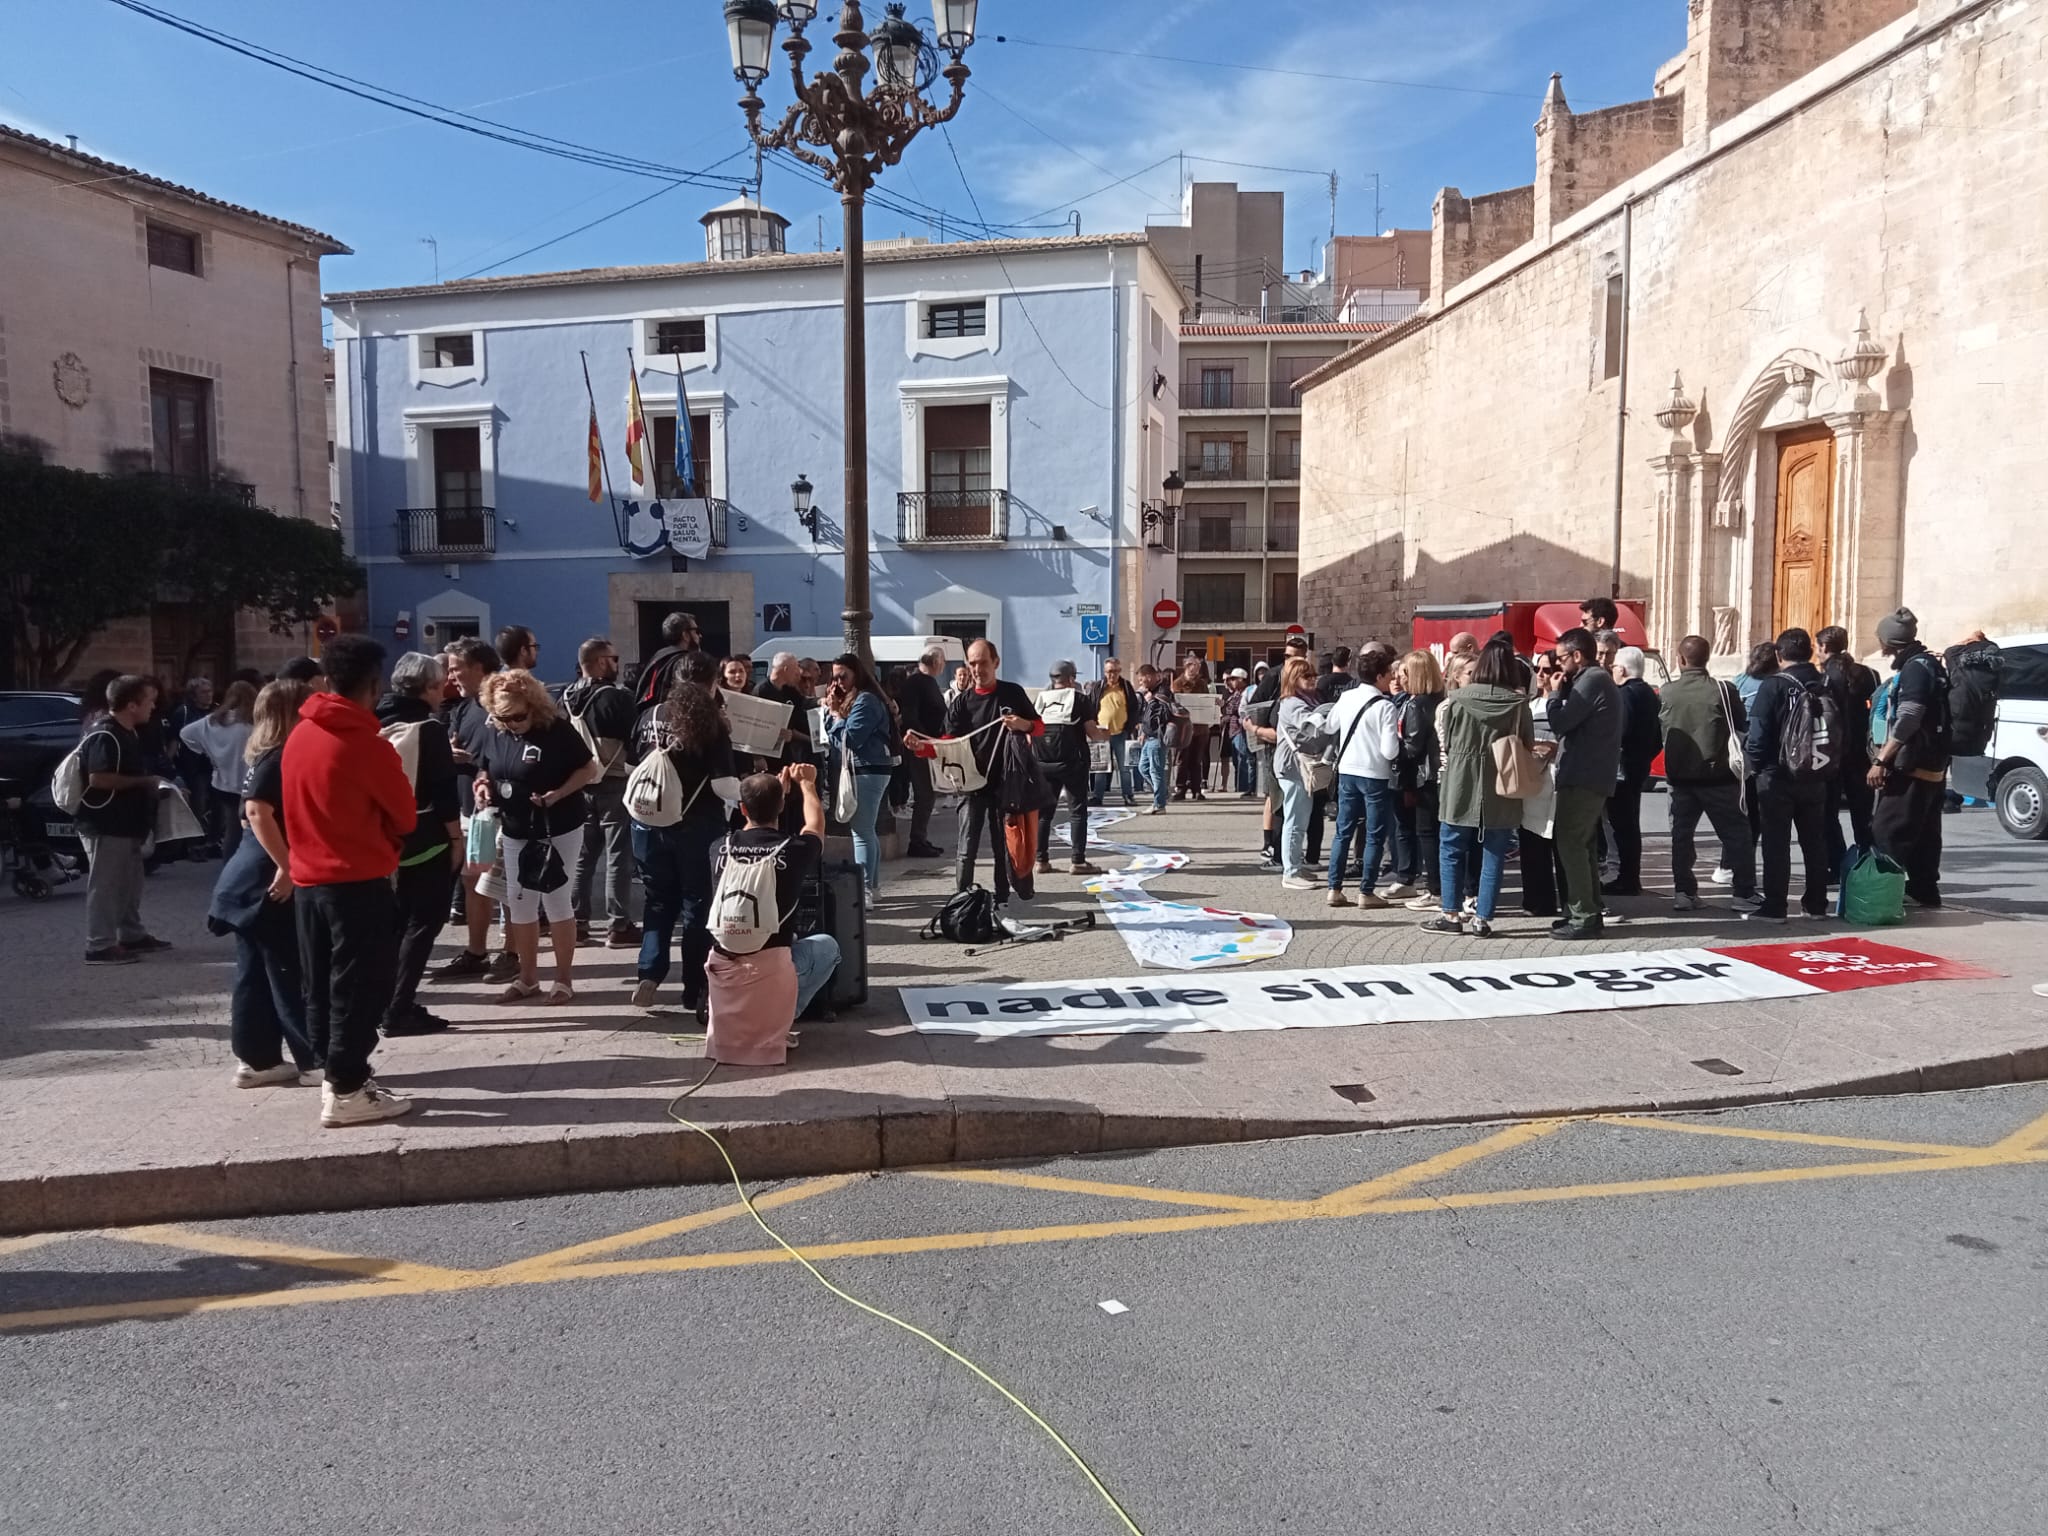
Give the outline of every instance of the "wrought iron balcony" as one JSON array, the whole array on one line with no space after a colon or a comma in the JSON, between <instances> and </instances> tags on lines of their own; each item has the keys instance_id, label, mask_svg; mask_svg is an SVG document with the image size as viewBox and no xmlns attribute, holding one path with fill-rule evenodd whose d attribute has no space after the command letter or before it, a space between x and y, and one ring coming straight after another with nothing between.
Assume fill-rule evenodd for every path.
<instances>
[{"instance_id":1,"label":"wrought iron balcony","mask_svg":"<svg viewBox=\"0 0 2048 1536\"><path fill-rule=\"evenodd\" d=\"M1209 452L1191 454L1181 466L1181 473L1186 483L1255 482L1262 480L1264 472L1263 455L1246 450L1230 453Z\"/></svg>"},{"instance_id":2,"label":"wrought iron balcony","mask_svg":"<svg viewBox=\"0 0 2048 1536\"><path fill-rule=\"evenodd\" d=\"M1179 550L1183 555L1284 553L1291 554L1298 549L1299 525L1293 521L1278 521L1265 525L1226 517L1204 516L1200 507L1192 505L1184 510Z\"/></svg>"},{"instance_id":3,"label":"wrought iron balcony","mask_svg":"<svg viewBox=\"0 0 2048 1536\"><path fill-rule=\"evenodd\" d=\"M1269 388L1264 382L1211 379L1192 377L1182 380L1179 391L1179 404L1182 411L1243 411L1264 409L1268 402Z\"/></svg>"},{"instance_id":4,"label":"wrought iron balcony","mask_svg":"<svg viewBox=\"0 0 2048 1536\"><path fill-rule=\"evenodd\" d=\"M898 496L898 541L904 544L966 544L1003 542L1008 538L1009 497L1006 490L902 492Z\"/></svg>"},{"instance_id":5,"label":"wrought iron balcony","mask_svg":"<svg viewBox=\"0 0 2048 1536\"><path fill-rule=\"evenodd\" d=\"M475 558L494 554L496 545L495 509L490 507L402 508L397 513L399 555L407 559Z\"/></svg>"}]
</instances>

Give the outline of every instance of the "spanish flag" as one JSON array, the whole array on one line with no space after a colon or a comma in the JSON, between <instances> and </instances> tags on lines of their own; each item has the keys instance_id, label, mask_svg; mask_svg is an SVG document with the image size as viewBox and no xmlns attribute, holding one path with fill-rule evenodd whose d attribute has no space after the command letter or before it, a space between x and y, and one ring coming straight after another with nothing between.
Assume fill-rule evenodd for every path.
<instances>
[{"instance_id":1,"label":"spanish flag","mask_svg":"<svg viewBox=\"0 0 2048 1536\"><path fill-rule=\"evenodd\" d=\"M588 434L588 499L594 503L604 500L603 452L596 410L593 402L590 412Z\"/></svg>"},{"instance_id":2,"label":"spanish flag","mask_svg":"<svg viewBox=\"0 0 2048 1536\"><path fill-rule=\"evenodd\" d=\"M637 371L630 371L629 376L629 418L626 429L626 452L631 470L631 477L635 487L644 491L650 487L652 477L646 471L647 450L644 445L646 433L642 401L637 379Z\"/></svg>"}]
</instances>

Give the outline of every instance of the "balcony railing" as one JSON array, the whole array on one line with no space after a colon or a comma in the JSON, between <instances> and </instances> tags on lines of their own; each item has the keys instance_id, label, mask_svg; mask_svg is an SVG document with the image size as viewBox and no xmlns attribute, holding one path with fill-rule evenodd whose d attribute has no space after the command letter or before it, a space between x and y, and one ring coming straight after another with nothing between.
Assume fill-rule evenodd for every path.
<instances>
[{"instance_id":1,"label":"balcony railing","mask_svg":"<svg viewBox=\"0 0 2048 1536\"><path fill-rule=\"evenodd\" d=\"M1268 386L1261 382L1209 380L1193 377L1183 381L1178 392L1181 410L1259 410L1265 408L1268 398Z\"/></svg>"},{"instance_id":2,"label":"balcony railing","mask_svg":"<svg viewBox=\"0 0 2048 1536\"><path fill-rule=\"evenodd\" d=\"M1301 475L1301 457L1298 451L1287 453L1276 453L1269 459L1268 478L1273 481L1289 482L1298 481Z\"/></svg>"},{"instance_id":3,"label":"balcony railing","mask_svg":"<svg viewBox=\"0 0 2048 1536\"><path fill-rule=\"evenodd\" d=\"M1197 627L1217 627L1233 625L1283 625L1298 622L1299 601L1268 601L1262 607L1257 592L1246 592L1239 598L1204 598L1198 595L1184 595L1182 601L1182 625Z\"/></svg>"},{"instance_id":4,"label":"balcony railing","mask_svg":"<svg viewBox=\"0 0 2048 1536\"><path fill-rule=\"evenodd\" d=\"M1191 506L1184 513L1179 539L1179 550L1183 555L1226 554L1295 553L1299 546L1299 524L1291 521L1264 525L1220 518L1206 518Z\"/></svg>"},{"instance_id":5,"label":"balcony railing","mask_svg":"<svg viewBox=\"0 0 2048 1536\"><path fill-rule=\"evenodd\" d=\"M1189 456L1181 467L1181 473L1187 484L1260 481L1264 472L1263 456L1248 450L1229 454L1197 453Z\"/></svg>"},{"instance_id":6,"label":"balcony railing","mask_svg":"<svg viewBox=\"0 0 2048 1536\"><path fill-rule=\"evenodd\" d=\"M399 555L407 559L473 558L495 554L496 543L495 509L490 507L404 508L397 512Z\"/></svg>"},{"instance_id":7,"label":"balcony railing","mask_svg":"<svg viewBox=\"0 0 2048 1536\"><path fill-rule=\"evenodd\" d=\"M1002 542L1008 538L1009 497L1006 490L902 492L898 496L898 540L904 544L958 544Z\"/></svg>"}]
</instances>

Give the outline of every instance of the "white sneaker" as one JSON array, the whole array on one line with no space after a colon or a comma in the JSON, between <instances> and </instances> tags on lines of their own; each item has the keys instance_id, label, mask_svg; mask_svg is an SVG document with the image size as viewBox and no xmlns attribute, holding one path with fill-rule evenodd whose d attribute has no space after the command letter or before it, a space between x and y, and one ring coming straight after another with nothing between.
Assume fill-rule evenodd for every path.
<instances>
[{"instance_id":1,"label":"white sneaker","mask_svg":"<svg viewBox=\"0 0 2048 1536\"><path fill-rule=\"evenodd\" d=\"M655 1003L658 996L660 984L652 979L640 979L633 990L631 1001L634 1006L644 1009L651 1008Z\"/></svg>"},{"instance_id":2,"label":"white sneaker","mask_svg":"<svg viewBox=\"0 0 2048 1536\"><path fill-rule=\"evenodd\" d=\"M1414 896L1404 904L1408 910L1419 911L1434 911L1440 909L1440 897L1430 895L1425 892Z\"/></svg>"},{"instance_id":3,"label":"white sneaker","mask_svg":"<svg viewBox=\"0 0 2048 1536\"><path fill-rule=\"evenodd\" d=\"M1718 886L1732 885L1734 881L1734 871L1724 866L1720 866L1714 870L1711 878L1713 883Z\"/></svg>"},{"instance_id":4,"label":"white sneaker","mask_svg":"<svg viewBox=\"0 0 2048 1536\"><path fill-rule=\"evenodd\" d=\"M1673 912L1685 913L1701 910L1702 904L1697 896L1682 893L1674 894L1672 905Z\"/></svg>"},{"instance_id":5,"label":"white sneaker","mask_svg":"<svg viewBox=\"0 0 2048 1536\"><path fill-rule=\"evenodd\" d=\"M321 1124L329 1128L368 1123L399 1117L411 1111L414 1102L409 1098L384 1090L372 1079L356 1092L337 1095L330 1086L324 1087Z\"/></svg>"},{"instance_id":6,"label":"white sneaker","mask_svg":"<svg viewBox=\"0 0 2048 1536\"><path fill-rule=\"evenodd\" d=\"M1319 888L1316 882L1300 875L1290 875L1283 877L1281 883L1283 889L1299 891L1312 891Z\"/></svg>"},{"instance_id":7,"label":"white sneaker","mask_svg":"<svg viewBox=\"0 0 2048 1536\"><path fill-rule=\"evenodd\" d=\"M301 1080L301 1074L297 1066L290 1062L284 1062L267 1069L257 1069L245 1064L238 1064L233 1077L234 1087L248 1089L287 1084L297 1085Z\"/></svg>"},{"instance_id":8,"label":"white sneaker","mask_svg":"<svg viewBox=\"0 0 2048 1536\"><path fill-rule=\"evenodd\" d=\"M1399 883L1378 893L1389 901L1404 901L1417 895L1419 889L1410 883Z\"/></svg>"},{"instance_id":9,"label":"white sneaker","mask_svg":"<svg viewBox=\"0 0 2048 1536\"><path fill-rule=\"evenodd\" d=\"M1460 914L1467 917L1476 916L1476 896L1471 896L1464 899L1460 909Z\"/></svg>"},{"instance_id":10,"label":"white sneaker","mask_svg":"<svg viewBox=\"0 0 2048 1536\"><path fill-rule=\"evenodd\" d=\"M865 913L873 913L875 906L875 893L871 890L863 890L863 909Z\"/></svg>"}]
</instances>

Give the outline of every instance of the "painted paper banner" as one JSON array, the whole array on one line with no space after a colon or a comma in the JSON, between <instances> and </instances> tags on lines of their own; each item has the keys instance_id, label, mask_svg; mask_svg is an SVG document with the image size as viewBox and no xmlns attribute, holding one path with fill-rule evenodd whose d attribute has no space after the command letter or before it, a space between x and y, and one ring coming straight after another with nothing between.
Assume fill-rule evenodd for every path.
<instances>
[{"instance_id":1,"label":"painted paper banner","mask_svg":"<svg viewBox=\"0 0 2048 1536\"><path fill-rule=\"evenodd\" d=\"M1985 979L1996 974L1976 967L1863 939L1831 938L1820 942L1609 953L1334 968L1222 976L1195 984L1148 978L907 988L900 993L911 1024L920 1032L984 1037L1267 1030L1463 1020L1799 997L1914 981Z\"/></svg>"},{"instance_id":2,"label":"painted paper banner","mask_svg":"<svg viewBox=\"0 0 2048 1536\"><path fill-rule=\"evenodd\" d=\"M711 542L711 518L707 501L701 498L670 499L659 503L671 551L692 558L703 558L708 555Z\"/></svg>"},{"instance_id":3,"label":"painted paper banner","mask_svg":"<svg viewBox=\"0 0 2048 1536\"><path fill-rule=\"evenodd\" d=\"M728 689L721 688L733 746L742 751L779 757L782 749L781 733L787 726L792 706L787 702L763 699Z\"/></svg>"},{"instance_id":4,"label":"painted paper banner","mask_svg":"<svg viewBox=\"0 0 2048 1536\"><path fill-rule=\"evenodd\" d=\"M1191 691L1174 695L1175 704L1186 712L1191 724L1217 726L1221 724L1220 699L1211 691Z\"/></svg>"},{"instance_id":5,"label":"painted paper banner","mask_svg":"<svg viewBox=\"0 0 2048 1536\"><path fill-rule=\"evenodd\" d=\"M1135 812L1096 810L1089 817L1090 850L1131 855L1128 867L1085 879L1084 886L1097 897L1138 964L1166 969L1199 970L1240 965L1282 956L1291 942L1292 926L1277 916L1162 900L1147 892L1143 883L1151 876L1188 867L1192 861L1187 854L1099 838L1098 830L1134 818ZM1064 842L1068 837L1065 824L1054 827L1054 834Z\"/></svg>"}]
</instances>

